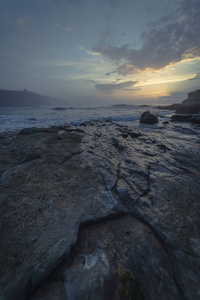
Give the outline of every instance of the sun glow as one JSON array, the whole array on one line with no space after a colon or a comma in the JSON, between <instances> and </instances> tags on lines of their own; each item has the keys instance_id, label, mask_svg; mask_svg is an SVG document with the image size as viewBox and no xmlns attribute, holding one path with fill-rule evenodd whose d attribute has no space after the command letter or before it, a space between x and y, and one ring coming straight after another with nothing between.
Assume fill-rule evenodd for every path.
<instances>
[{"instance_id":1,"label":"sun glow","mask_svg":"<svg viewBox=\"0 0 200 300\"><path fill-rule=\"evenodd\" d=\"M139 78L137 86L140 87L150 85L160 84L169 83L174 83L183 81L188 80L194 77L195 76L194 71L191 74L190 69L190 64L195 62L194 61L199 64L200 60L199 58L195 59L185 59L179 63L173 64L174 65L171 64L163 69L159 70L151 70L149 69L139 73L138 79ZM186 72L182 70L188 69L188 71Z\"/></svg>"}]
</instances>

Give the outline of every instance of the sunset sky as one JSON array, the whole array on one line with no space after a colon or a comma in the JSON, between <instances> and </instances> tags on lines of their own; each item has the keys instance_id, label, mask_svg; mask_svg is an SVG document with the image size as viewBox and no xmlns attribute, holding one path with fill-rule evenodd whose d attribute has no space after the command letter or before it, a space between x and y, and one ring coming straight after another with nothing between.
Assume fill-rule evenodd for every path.
<instances>
[{"instance_id":1,"label":"sunset sky","mask_svg":"<svg viewBox=\"0 0 200 300\"><path fill-rule=\"evenodd\" d=\"M66 100L73 104L83 104L100 105L118 103L136 104L141 103L169 103L182 101L187 97L187 93L200 87L200 0L194 0L38 0L0 0L0 89L22 90L27 89L34 92Z\"/></svg>"}]
</instances>

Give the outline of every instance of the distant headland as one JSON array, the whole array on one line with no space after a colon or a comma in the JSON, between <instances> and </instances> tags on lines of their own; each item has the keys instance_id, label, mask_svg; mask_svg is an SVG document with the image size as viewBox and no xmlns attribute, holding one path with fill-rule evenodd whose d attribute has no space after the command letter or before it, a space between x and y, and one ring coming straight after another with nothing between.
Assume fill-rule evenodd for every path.
<instances>
[{"instance_id":1,"label":"distant headland","mask_svg":"<svg viewBox=\"0 0 200 300\"><path fill-rule=\"evenodd\" d=\"M23 106L27 107L42 106L49 106L58 105L67 106L68 104L66 101L46 96L43 96L33 92L27 91L27 89L22 90L24 91L6 90L0 89L0 107L19 107Z\"/></svg>"}]
</instances>

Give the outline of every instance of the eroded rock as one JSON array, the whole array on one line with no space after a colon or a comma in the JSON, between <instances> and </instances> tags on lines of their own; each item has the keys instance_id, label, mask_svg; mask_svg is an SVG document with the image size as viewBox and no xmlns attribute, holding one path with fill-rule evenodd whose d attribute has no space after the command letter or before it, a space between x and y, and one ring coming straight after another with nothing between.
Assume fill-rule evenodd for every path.
<instances>
[{"instance_id":1,"label":"eroded rock","mask_svg":"<svg viewBox=\"0 0 200 300\"><path fill-rule=\"evenodd\" d=\"M173 140L159 135L139 134L135 130L109 122L93 122L84 124L84 131L79 127L53 127L50 132L36 132L30 135L18 135L12 138L1 139L0 165L1 177L1 200L0 289L0 298L4 300L34 299L118 299L132 297L138 299L199 299L200 257L199 205L200 175L200 165L199 146L191 141L187 142L181 138Z\"/></svg>"}]
</instances>

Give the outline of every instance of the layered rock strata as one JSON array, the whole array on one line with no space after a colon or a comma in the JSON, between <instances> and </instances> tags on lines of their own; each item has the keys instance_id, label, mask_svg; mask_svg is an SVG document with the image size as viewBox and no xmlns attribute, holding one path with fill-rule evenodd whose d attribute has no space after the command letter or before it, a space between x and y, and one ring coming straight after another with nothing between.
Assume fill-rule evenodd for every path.
<instances>
[{"instance_id":1,"label":"layered rock strata","mask_svg":"<svg viewBox=\"0 0 200 300\"><path fill-rule=\"evenodd\" d=\"M0 285L0 299L7 300L28 299L32 300L53 299L186 299L196 300L200 298L200 211L199 195L200 189L200 163L199 144L179 139L171 139L153 134L141 134L130 128L110 122L88 122L79 127L68 126L52 127L48 129L31 129L13 137L0 139L1 147L0 155L1 161L1 204Z\"/></svg>"}]
</instances>

